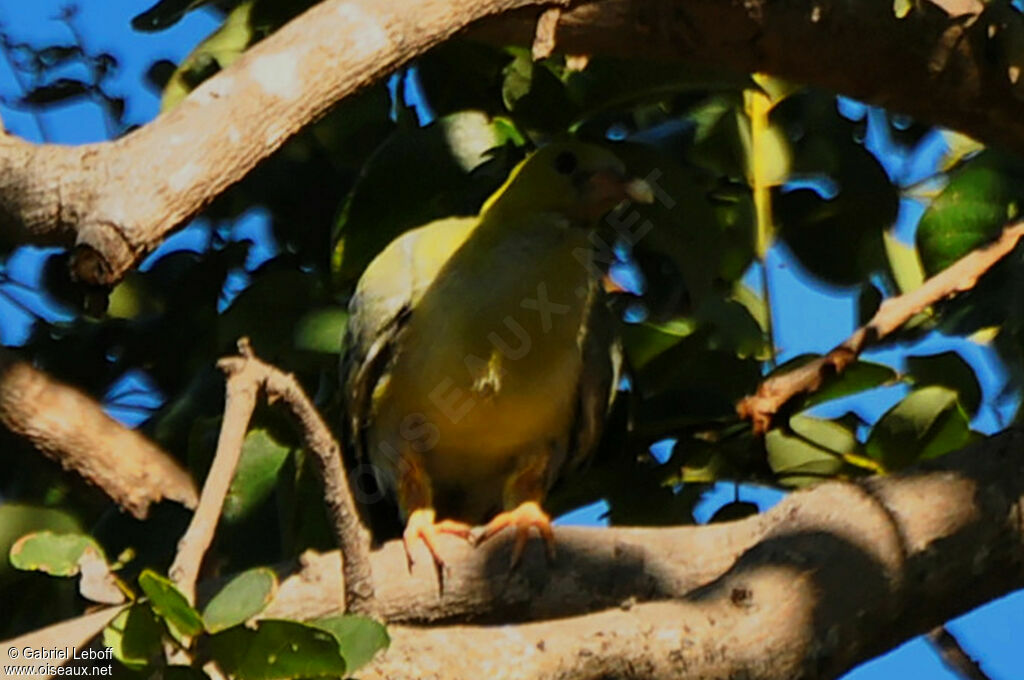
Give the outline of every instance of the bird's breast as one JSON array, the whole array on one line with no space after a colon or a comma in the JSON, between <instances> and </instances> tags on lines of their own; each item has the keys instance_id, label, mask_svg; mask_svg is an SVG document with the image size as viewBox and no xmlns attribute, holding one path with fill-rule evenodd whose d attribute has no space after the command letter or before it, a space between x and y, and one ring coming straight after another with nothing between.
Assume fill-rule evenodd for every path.
<instances>
[{"instance_id":1,"label":"bird's breast","mask_svg":"<svg viewBox=\"0 0 1024 680\"><path fill-rule=\"evenodd\" d=\"M398 446L420 447L430 476L440 483L497 477L514 464L517 455L565 440L573 418L581 366L580 333L591 275L572 253L578 242L556 232L557 239L512 241L445 268L414 310L386 387L377 404L377 424L391 431L384 436ZM411 441L401 435L413 429L420 438Z\"/></svg>"}]
</instances>

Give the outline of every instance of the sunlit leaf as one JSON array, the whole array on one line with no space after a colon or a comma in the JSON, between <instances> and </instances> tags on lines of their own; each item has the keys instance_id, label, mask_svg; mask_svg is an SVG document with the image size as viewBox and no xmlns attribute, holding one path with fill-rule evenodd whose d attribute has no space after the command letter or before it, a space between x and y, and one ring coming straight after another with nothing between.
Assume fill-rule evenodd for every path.
<instances>
[{"instance_id":1,"label":"sunlit leaf","mask_svg":"<svg viewBox=\"0 0 1024 680\"><path fill-rule=\"evenodd\" d=\"M338 641L341 652L345 659L349 673L369 662L378 651L385 649L390 645L390 639L384 626L371 618L355 615L346 615L319 619L309 624L331 632Z\"/></svg>"},{"instance_id":2,"label":"sunlit leaf","mask_svg":"<svg viewBox=\"0 0 1024 680\"><path fill-rule=\"evenodd\" d=\"M348 197L344 200L336 226L338 240L334 256L334 267L339 286L355 278L384 246L406 230L423 225L435 219L455 215L475 215L484 201L505 179L514 159L503 151L494 156L487 153L510 142L502 127L480 112L462 112L445 117L426 127L399 131L392 135L370 159Z\"/></svg>"},{"instance_id":3,"label":"sunlit leaf","mask_svg":"<svg viewBox=\"0 0 1024 680\"><path fill-rule=\"evenodd\" d=\"M290 447L281 443L266 429L259 428L250 430L246 435L243 445L242 452L223 505L223 515L226 521L236 521L247 516L265 500L273 490L278 480L278 476L291 451Z\"/></svg>"},{"instance_id":4,"label":"sunlit leaf","mask_svg":"<svg viewBox=\"0 0 1024 680\"><path fill-rule=\"evenodd\" d=\"M624 347L633 367L640 369L651 359L674 345L695 330L695 321L688 319L680 319L659 324L648 323L632 324L625 324L622 331Z\"/></svg>"},{"instance_id":5,"label":"sunlit leaf","mask_svg":"<svg viewBox=\"0 0 1024 680\"><path fill-rule=\"evenodd\" d=\"M850 365L840 374L826 377L821 387L806 397L801 404L801 410L817 404L847 396L887 384L896 380L897 374L893 369L885 365L864 361L856 361ZM797 361L804 361L814 358L806 355L792 360L786 365L798 365ZM784 371L786 366L779 366L778 372Z\"/></svg>"},{"instance_id":6,"label":"sunlit leaf","mask_svg":"<svg viewBox=\"0 0 1024 680\"><path fill-rule=\"evenodd\" d=\"M817 482L834 476L844 468L844 460L834 452L812 443L801 437L786 433L782 428L774 428L765 435L765 446L770 467L784 484L795 486L801 486Z\"/></svg>"},{"instance_id":7,"label":"sunlit leaf","mask_svg":"<svg viewBox=\"0 0 1024 680\"><path fill-rule=\"evenodd\" d=\"M907 357L907 371L916 386L938 385L950 388L956 392L960 404L971 414L977 413L982 401L982 390L974 369L955 351L948 351L932 355Z\"/></svg>"},{"instance_id":8,"label":"sunlit leaf","mask_svg":"<svg viewBox=\"0 0 1024 680\"><path fill-rule=\"evenodd\" d=\"M273 598L277 587L277 578L273 571L265 567L247 570L235 577L213 597L202 612L203 623L208 632L216 633L247 621L261 612Z\"/></svg>"},{"instance_id":9,"label":"sunlit leaf","mask_svg":"<svg viewBox=\"0 0 1024 680\"><path fill-rule=\"evenodd\" d=\"M11 547L22 537L45 530L57 535L71 534L76 536L81 529L79 521L69 513L57 509L34 505L5 502L0 504L0 583L7 578L12 567L12 563L9 557Z\"/></svg>"},{"instance_id":10,"label":"sunlit leaf","mask_svg":"<svg viewBox=\"0 0 1024 680\"><path fill-rule=\"evenodd\" d=\"M82 534L58 534L51 531L43 531L22 536L10 549L10 563L18 569L40 571L55 576L74 576L80 572L79 561L86 550L92 550L102 558L103 550L92 537Z\"/></svg>"},{"instance_id":11,"label":"sunlit leaf","mask_svg":"<svg viewBox=\"0 0 1024 680\"><path fill-rule=\"evenodd\" d=\"M348 315L346 310L339 306L332 306L312 310L300 319L294 330L295 346L299 350L332 354L338 354Z\"/></svg>"},{"instance_id":12,"label":"sunlit leaf","mask_svg":"<svg viewBox=\"0 0 1024 680\"><path fill-rule=\"evenodd\" d=\"M873 427L865 446L866 453L880 462L888 469L899 469L922 459L935 457L957 449L966 444L970 436L967 416L957 402L957 393L949 388L938 386L930 386L915 390L885 413Z\"/></svg>"},{"instance_id":13,"label":"sunlit leaf","mask_svg":"<svg viewBox=\"0 0 1024 680\"><path fill-rule=\"evenodd\" d=\"M242 626L237 626L211 636L208 644L211 655L226 673L239 680L273 680L297 678L332 677L345 677L348 668L337 639L332 633L317 627L292 621L261 620L252 629Z\"/></svg>"},{"instance_id":14,"label":"sunlit leaf","mask_svg":"<svg viewBox=\"0 0 1024 680\"><path fill-rule=\"evenodd\" d=\"M113 657L132 670L140 670L163 659L162 639L167 632L160 618L156 615L148 604L138 603L126 609L116 616L103 631L103 644L112 650Z\"/></svg>"},{"instance_id":15,"label":"sunlit leaf","mask_svg":"<svg viewBox=\"0 0 1024 680\"><path fill-rule=\"evenodd\" d=\"M969 252L991 240L1000 233L1004 225L1019 216L1024 195L1024 166L1016 159L988 150L966 163L951 174L949 184L927 209L921 219L916 232L916 244L925 272L932 275L944 269Z\"/></svg>"},{"instance_id":16,"label":"sunlit leaf","mask_svg":"<svg viewBox=\"0 0 1024 680\"><path fill-rule=\"evenodd\" d=\"M840 454L854 453L859 450L860 446L853 432L837 422L801 414L790 417L789 424L792 431L810 442L829 451Z\"/></svg>"},{"instance_id":17,"label":"sunlit leaf","mask_svg":"<svg viewBox=\"0 0 1024 680\"><path fill-rule=\"evenodd\" d=\"M202 619L198 612L190 605L185 597L169 579L146 568L140 575L138 581L140 586L149 599L149 604L155 613L182 635L191 636L196 635L203 630Z\"/></svg>"},{"instance_id":18,"label":"sunlit leaf","mask_svg":"<svg viewBox=\"0 0 1024 680\"><path fill-rule=\"evenodd\" d=\"M925 279L925 273L916 249L913 245L903 243L888 231L883 233L885 248L890 270L901 293L908 293L920 287Z\"/></svg>"}]
</instances>

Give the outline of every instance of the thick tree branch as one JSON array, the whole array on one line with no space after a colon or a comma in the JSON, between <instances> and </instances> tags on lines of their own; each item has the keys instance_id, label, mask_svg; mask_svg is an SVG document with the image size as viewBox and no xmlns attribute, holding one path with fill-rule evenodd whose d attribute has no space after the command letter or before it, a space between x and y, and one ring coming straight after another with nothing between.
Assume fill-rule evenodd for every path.
<instances>
[{"instance_id":1,"label":"thick tree branch","mask_svg":"<svg viewBox=\"0 0 1024 680\"><path fill-rule=\"evenodd\" d=\"M589 54L696 62L744 73L767 72L793 81L820 87L967 133L983 141L1024 152L1024 87L1020 79L1020 58L1015 45L1024 27L1022 16L1001 3L985 3L980 0L926 0L914 3L909 15L898 19L891 0L806 0L793 2L693 0L605 0L579 3L559 15L556 51L572 54ZM536 12L522 10L487 20L474 27L472 36L503 44L531 44L535 34Z\"/></svg>"},{"instance_id":2,"label":"thick tree branch","mask_svg":"<svg viewBox=\"0 0 1024 680\"><path fill-rule=\"evenodd\" d=\"M16 242L59 243L78 246L72 267L79 280L98 284L112 284L175 228L183 224L305 126L322 116L333 104L383 77L480 17L542 3L538 0L440 0L416 3L387 3L374 0L325 0L260 43L230 67L203 84L181 104L140 129L116 141L73 147L30 144L6 134L0 134L0 239ZM568 0L545 0L543 5L567 4Z\"/></svg>"},{"instance_id":3,"label":"thick tree branch","mask_svg":"<svg viewBox=\"0 0 1024 680\"><path fill-rule=\"evenodd\" d=\"M83 281L108 284L116 281L145 254L332 105L391 72L473 23L474 37L529 45L539 37L541 53L555 40L555 49L574 54L603 54L701 62L745 72L762 71L829 89L967 132L983 140L1024 152L1024 106L1011 45L1024 28L1017 12L1000 13L1001 4L954 0L917 3L906 18L895 18L891 0L815 2L722 2L715 0L595 0L571 4L566 0L428 0L386 4L375 0L325 0L250 50L243 58L201 86L180 106L120 140L82 146L34 145L0 134L0 237L8 241L77 245L74 272ZM563 11L547 13L539 30L536 22L542 8L562 7ZM871 49L864 49L864 36L871 36Z\"/></svg>"},{"instance_id":4,"label":"thick tree branch","mask_svg":"<svg viewBox=\"0 0 1024 680\"><path fill-rule=\"evenodd\" d=\"M157 445L139 433L122 425L107 415L95 400L71 386L56 381L10 352L0 348L0 423L13 433L25 439L43 453L98 487L123 509L142 519L146 518L150 504L168 498L191 508L197 504L197 490L187 471Z\"/></svg>"},{"instance_id":5,"label":"thick tree branch","mask_svg":"<svg viewBox=\"0 0 1024 680\"><path fill-rule=\"evenodd\" d=\"M424 563L409 576L398 540L371 555L380 612L390 621L436 621L432 626L391 623L392 647L359 674L365 678L546 678L705 678L742 677L751 679L834 678L863 661L991 599L1024 586L1024 433L1011 431L899 474L855 482L830 482L792 494L769 513L720 525L650 529L556 529L561 552L557 564L546 567L540 550L529 550L520 571L508 575L508 543L472 549L453 538L442 545L453 573L440 597L432 569ZM265 617L313 618L337 612L342 604L338 554L310 554L282 584Z\"/></svg>"},{"instance_id":6,"label":"thick tree branch","mask_svg":"<svg viewBox=\"0 0 1024 680\"><path fill-rule=\"evenodd\" d=\"M914 316L936 303L973 288L980 277L1014 249L1024 233L1024 223L1017 223L1006 228L997 240L971 252L943 271L925 281L919 288L899 296L885 300L869 322L855 331L850 337L821 357L792 370L776 374L761 383L755 395L746 397L737 404L737 412L741 417L751 419L755 432L764 433L769 429L775 416L786 403L800 395L817 391L828 377L844 372L870 344L880 341L901 327Z\"/></svg>"},{"instance_id":7,"label":"thick tree branch","mask_svg":"<svg viewBox=\"0 0 1024 680\"><path fill-rule=\"evenodd\" d=\"M558 529L559 563L547 568L539 551L530 551L522 572L507 575L507 547L473 550L453 539L443 546L453 570L441 599L427 567L407 577L400 545L390 544L372 556L380 612L391 621L457 619L478 625L391 625L392 648L360 676L370 678L721 678L834 678L861 662L974 607L1024 585L1024 435L1014 430L903 473L851 483L831 482L793 494L768 513L728 524L664 529ZM319 616L329 613L331 574L337 570L336 556L308 557L298 575L286 580L266 616ZM532 621L521 625L481 626L482 622Z\"/></svg>"}]
</instances>

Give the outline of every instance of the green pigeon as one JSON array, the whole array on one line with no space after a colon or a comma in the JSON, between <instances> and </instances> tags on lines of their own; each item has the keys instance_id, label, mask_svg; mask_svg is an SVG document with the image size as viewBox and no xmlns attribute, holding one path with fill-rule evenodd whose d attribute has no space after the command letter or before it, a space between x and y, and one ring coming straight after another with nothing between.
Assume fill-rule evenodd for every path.
<instances>
[{"instance_id":1,"label":"green pigeon","mask_svg":"<svg viewBox=\"0 0 1024 680\"><path fill-rule=\"evenodd\" d=\"M403 540L411 566L413 543L422 540L439 568L444 564L435 540L442 532L470 539L472 526L484 525L477 540L484 540L511 526L514 530L513 565L520 559L531 529L538 531L553 558L554 544L550 518L542 506L552 484L576 470L595 450L617 386L621 355L603 290L601 270L594 265L591 235L603 216L625 200L652 201L651 185L627 176L623 163L604 147L572 140L546 145L518 164L502 187L485 202L478 216L441 219L404 233L388 245L366 268L352 297L341 366L345 407L344 440L361 464L369 465L381 488L394 495L404 526Z\"/></svg>"}]
</instances>

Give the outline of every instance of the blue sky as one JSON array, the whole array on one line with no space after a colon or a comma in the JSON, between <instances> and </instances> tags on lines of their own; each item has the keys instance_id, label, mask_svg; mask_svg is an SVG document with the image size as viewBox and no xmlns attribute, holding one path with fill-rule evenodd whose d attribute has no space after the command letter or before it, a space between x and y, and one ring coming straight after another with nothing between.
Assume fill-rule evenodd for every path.
<instances>
[{"instance_id":1,"label":"blue sky","mask_svg":"<svg viewBox=\"0 0 1024 680\"><path fill-rule=\"evenodd\" d=\"M155 59L181 60L200 39L219 25L214 13L194 11L172 29L153 34L134 33L128 24L131 17L147 8L151 0L84 0L71 28L57 18L64 2L49 0L0 0L0 29L15 42L43 45L72 43L77 31L88 53L109 52L120 60L116 77L108 83L108 90L127 98L127 121L142 125L158 113L159 95L142 84L145 72ZM766 261L774 295L773 309L781 360L807 352L824 352L846 337L855 327L855 293L821 287L779 246L775 247ZM994 679L1019 678L1024 658L1018 637L1024 628L1024 593L1016 593L949 623L949 627ZM31 140L76 144L107 139L111 131L99 105L87 101L35 115L10 106L22 88L11 67L9 52L0 51L0 115L7 130ZM42 306L33 289L38 283L43 250L26 249L11 257L0 269L12 282L0 284L0 343L16 346L24 341L31 318L22 307L40 310L56 320L63 312ZM911 353L928 354L955 348L977 369L986 401L973 426L984 431L996 431L1016 402L995 399L1005 388L1005 377L993 352L972 342L932 336L911 348ZM891 176L905 186L929 174L942 147L937 136L923 153L907 156L897 153L886 138L885 126L870 123L877 114L857 103L844 100L843 110L848 116L870 120L865 144L877 152ZM954 680L927 643L918 639L847 674L848 680L873 680L906 676ZM104 403L113 416L136 424L162 398L151 390L145 374L133 373L111 388ZM877 389L870 396L834 406L834 416L851 407L871 422L905 394L905 386ZM263 214L256 208L236 224L235 239L244 234L262 245L254 249L249 269L273 253ZM731 484L720 484L708 493L696 513L702 522L735 494ZM902 240L910 241L922 206L904 200L895 232ZM777 490L744 486L739 495L766 510L783 496ZM181 231L160 249L198 248L204 229ZM599 524L603 507L596 505L575 511L559 520L565 523ZM901 368L903 349L868 353L871 359ZM64 76L85 76L80 67L69 67ZM246 279L242 273L233 281L236 288L244 287Z\"/></svg>"}]
</instances>

